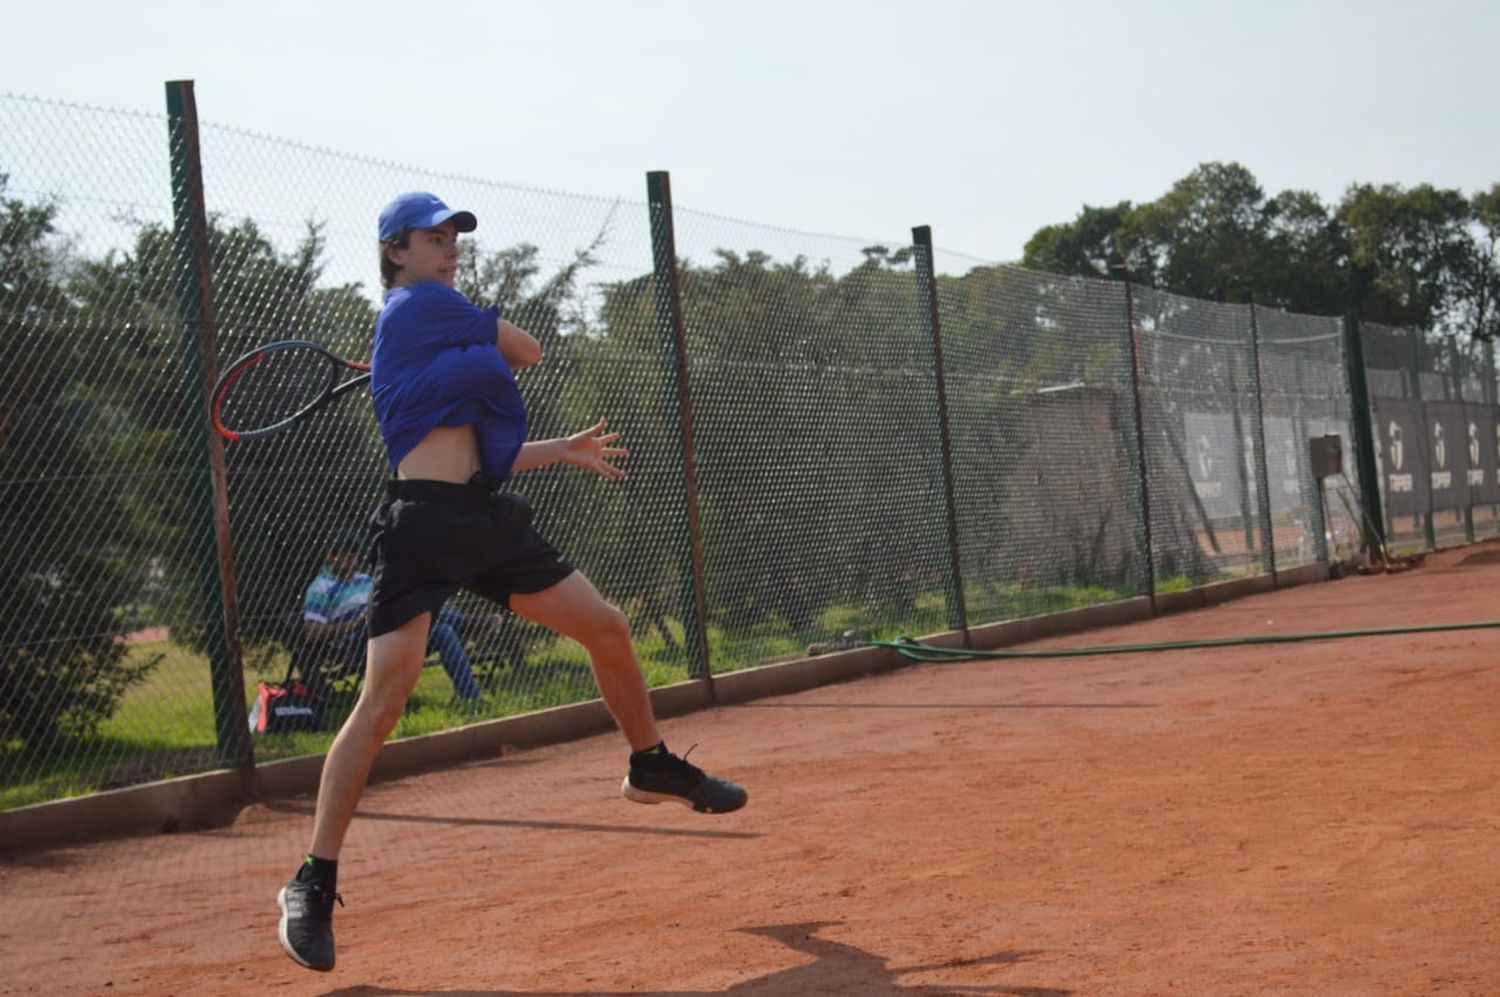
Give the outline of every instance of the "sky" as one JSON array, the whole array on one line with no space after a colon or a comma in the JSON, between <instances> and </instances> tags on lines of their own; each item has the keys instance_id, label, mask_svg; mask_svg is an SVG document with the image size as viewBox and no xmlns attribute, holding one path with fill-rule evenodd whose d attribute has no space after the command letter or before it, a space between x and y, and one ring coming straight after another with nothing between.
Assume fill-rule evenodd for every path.
<instances>
[{"instance_id":1,"label":"sky","mask_svg":"<svg viewBox=\"0 0 1500 997\"><path fill-rule=\"evenodd\" d=\"M1297 187L1334 202L1351 183L1428 183L1472 193L1500 182L1499 4L1448 0L1231 4L830 0L722 2L665 0L452 0L438 4L368 0L116 3L51 0L7 8L0 93L156 113L164 111L164 80L192 79L203 121L424 169L571 193L644 201L646 171L668 169L677 206L789 229L881 240L904 238L913 225L931 225L937 246L988 261L1016 261L1036 228L1072 219L1084 205L1151 201L1203 161L1239 161L1270 194Z\"/></svg>"}]
</instances>

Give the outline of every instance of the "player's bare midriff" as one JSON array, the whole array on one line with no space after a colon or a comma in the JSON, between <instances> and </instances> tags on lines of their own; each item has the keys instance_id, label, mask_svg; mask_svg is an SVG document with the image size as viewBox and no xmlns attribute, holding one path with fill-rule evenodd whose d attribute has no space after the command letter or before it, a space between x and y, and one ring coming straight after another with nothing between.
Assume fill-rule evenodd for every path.
<instances>
[{"instance_id":1,"label":"player's bare midriff","mask_svg":"<svg viewBox=\"0 0 1500 997\"><path fill-rule=\"evenodd\" d=\"M456 483L465 483L481 470L481 463L476 439L471 424L454 427L438 427L429 432L401 461L397 469L397 477L403 479L435 480Z\"/></svg>"}]
</instances>

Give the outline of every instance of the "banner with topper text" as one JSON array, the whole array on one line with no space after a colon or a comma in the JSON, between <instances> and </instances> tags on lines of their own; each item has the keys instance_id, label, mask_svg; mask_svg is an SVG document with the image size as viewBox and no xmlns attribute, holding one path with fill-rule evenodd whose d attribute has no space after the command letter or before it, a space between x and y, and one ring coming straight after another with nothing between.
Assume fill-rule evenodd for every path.
<instances>
[{"instance_id":1,"label":"banner with topper text","mask_svg":"<svg viewBox=\"0 0 1500 997\"><path fill-rule=\"evenodd\" d=\"M1375 435L1386 506L1391 516L1408 516L1427 513L1430 509L1431 481L1428 449L1430 436L1422 403L1411 399L1376 398L1372 401L1375 412Z\"/></svg>"},{"instance_id":2,"label":"banner with topper text","mask_svg":"<svg viewBox=\"0 0 1500 997\"><path fill-rule=\"evenodd\" d=\"M1466 448L1468 452L1468 476L1472 504L1500 503L1500 406L1480 403L1465 403L1466 431Z\"/></svg>"},{"instance_id":3,"label":"banner with topper text","mask_svg":"<svg viewBox=\"0 0 1500 997\"><path fill-rule=\"evenodd\" d=\"M1185 412L1184 417L1185 460L1192 486L1206 515L1212 520L1231 520L1244 515L1247 494L1243 490L1243 454L1252 450L1247 420L1242 420L1238 427L1232 415L1218 413Z\"/></svg>"},{"instance_id":4,"label":"banner with topper text","mask_svg":"<svg viewBox=\"0 0 1500 997\"><path fill-rule=\"evenodd\" d=\"M1280 416L1267 416L1264 420L1264 437L1266 469L1272 510L1274 514L1289 513L1299 508L1315 486L1307 472L1307 436L1310 430L1309 420Z\"/></svg>"},{"instance_id":5,"label":"banner with topper text","mask_svg":"<svg viewBox=\"0 0 1500 997\"><path fill-rule=\"evenodd\" d=\"M1426 425L1429 436L1429 470L1433 510L1449 510L1467 508L1470 503L1470 452L1464 403L1457 401L1434 401L1425 402Z\"/></svg>"}]
</instances>

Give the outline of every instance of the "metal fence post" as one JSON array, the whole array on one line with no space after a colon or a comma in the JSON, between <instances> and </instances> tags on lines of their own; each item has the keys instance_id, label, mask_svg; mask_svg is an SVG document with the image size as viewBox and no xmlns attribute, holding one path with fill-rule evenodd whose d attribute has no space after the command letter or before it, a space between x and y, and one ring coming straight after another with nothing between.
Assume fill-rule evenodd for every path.
<instances>
[{"instance_id":1,"label":"metal fence post","mask_svg":"<svg viewBox=\"0 0 1500 997\"><path fill-rule=\"evenodd\" d=\"M1315 539L1315 553L1318 561L1326 563L1331 562L1332 552L1322 482L1318 479L1312 479L1313 489L1318 499L1311 516ZM1299 468L1306 455L1309 438L1307 418L1302 405L1298 404L1291 418L1293 429L1293 445L1298 448ZM1311 390L1307 382L1306 365L1300 361L1294 365L1296 376L1296 395L1300 401L1309 396ZM1311 467L1307 472L1311 478Z\"/></svg>"},{"instance_id":2,"label":"metal fence post","mask_svg":"<svg viewBox=\"0 0 1500 997\"><path fill-rule=\"evenodd\" d=\"M173 244L188 396L196 401L193 411L204 441L205 473L197 477L196 491L199 512L210 517L213 532L195 531L203 573L201 611L207 630L217 741L221 761L235 765L240 777L242 796L254 796L255 761L246 721L247 709L240 643L237 592L231 557L227 497L227 472L222 442L210 426L209 404L217 372L216 335L207 216L204 203L197 114L192 80L166 82L174 221Z\"/></svg>"},{"instance_id":3,"label":"metal fence post","mask_svg":"<svg viewBox=\"0 0 1500 997\"><path fill-rule=\"evenodd\" d=\"M1493 339L1487 339L1482 343L1479 361L1479 400L1495 405L1497 397L1496 370L1496 344ZM1496 514L1500 512L1500 505L1490 505L1491 519L1490 533L1496 532Z\"/></svg>"},{"instance_id":4,"label":"metal fence post","mask_svg":"<svg viewBox=\"0 0 1500 997\"><path fill-rule=\"evenodd\" d=\"M1250 483L1244 458L1248 449L1253 461L1256 449L1254 429L1250 433L1247 446L1247 429L1238 398L1241 372L1235 353L1230 353L1226 359L1230 386L1229 395L1231 424L1236 448L1238 491L1237 499L1241 521L1240 531L1247 555L1255 550L1257 513L1252 511L1250 499ZM1262 550L1260 558L1264 569L1265 556ZM1203 517L1207 519L1206 509Z\"/></svg>"},{"instance_id":5,"label":"metal fence post","mask_svg":"<svg viewBox=\"0 0 1500 997\"><path fill-rule=\"evenodd\" d=\"M1411 351L1411 370L1412 398L1420 403L1423 399L1421 381L1421 351L1420 346L1424 333L1416 329L1410 329L1408 335ZM1430 486L1426 489L1428 497L1427 509L1423 517L1424 541L1428 550L1437 550L1437 544L1435 526L1435 514L1433 490ZM1431 433L1426 421L1425 407L1422 407L1424 424L1423 433ZM1430 452L1430 437L1424 437L1424 447Z\"/></svg>"},{"instance_id":6,"label":"metal fence post","mask_svg":"<svg viewBox=\"0 0 1500 997\"><path fill-rule=\"evenodd\" d=\"M1451 399L1461 402L1466 402L1464 387L1464 372L1466 367L1459 349L1456 335L1451 334L1447 337L1449 349L1449 362L1451 369L1452 388ZM1475 542L1473 510L1472 495L1463 512L1466 542L1470 544Z\"/></svg>"},{"instance_id":7,"label":"metal fence post","mask_svg":"<svg viewBox=\"0 0 1500 997\"><path fill-rule=\"evenodd\" d=\"M1264 549L1264 564L1274 581L1277 577L1277 569L1274 542L1274 530L1265 433L1264 394L1259 330L1253 294L1249 305L1257 442L1255 467L1262 525L1262 542Z\"/></svg>"},{"instance_id":8,"label":"metal fence post","mask_svg":"<svg viewBox=\"0 0 1500 997\"><path fill-rule=\"evenodd\" d=\"M949 564L948 589L946 593L947 623L950 630L962 631L964 647L971 646L962 576L949 417L946 392L939 305L935 276L931 227L926 225L913 227L912 236L915 253L915 268L919 291L925 297L928 331L932 347L937 412L946 516Z\"/></svg>"},{"instance_id":9,"label":"metal fence post","mask_svg":"<svg viewBox=\"0 0 1500 997\"><path fill-rule=\"evenodd\" d=\"M1138 471L1140 480L1142 527L1147 590L1152 615L1157 615L1156 584L1151 519L1151 510L1146 435L1143 413L1142 386L1144 375L1138 330L1134 314L1132 273L1124 268L1125 313L1128 343L1131 357L1132 387Z\"/></svg>"},{"instance_id":10,"label":"metal fence post","mask_svg":"<svg viewBox=\"0 0 1500 997\"><path fill-rule=\"evenodd\" d=\"M1500 385L1497 381L1494 340L1484 340L1483 346L1484 358L1483 383L1483 400L1493 404L1500 400Z\"/></svg>"},{"instance_id":11,"label":"metal fence post","mask_svg":"<svg viewBox=\"0 0 1500 997\"><path fill-rule=\"evenodd\" d=\"M703 680L711 703L714 696L707 639L707 611L695 465L692 411L687 365L686 345L669 176L667 170L647 173L656 313L665 347L672 359L675 382L675 401L679 419L679 444L684 476L684 494L688 535L687 584L690 589L690 611L684 619L689 675Z\"/></svg>"},{"instance_id":12,"label":"metal fence post","mask_svg":"<svg viewBox=\"0 0 1500 997\"><path fill-rule=\"evenodd\" d=\"M1368 390L1363 346L1357 312L1346 312L1343 320L1344 364L1351 402L1351 427L1355 460L1367 529L1374 533L1375 554L1386 547L1385 518L1382 508L1375 451L1373 417Z\"/></svg>"}]
</instances>

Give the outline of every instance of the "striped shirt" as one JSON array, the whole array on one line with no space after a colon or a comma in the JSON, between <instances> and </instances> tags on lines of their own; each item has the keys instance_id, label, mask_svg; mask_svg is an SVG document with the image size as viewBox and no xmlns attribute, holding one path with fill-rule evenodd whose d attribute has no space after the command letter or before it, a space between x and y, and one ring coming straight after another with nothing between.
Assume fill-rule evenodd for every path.
<instances>
[{"instance_id":1,"label":"striped shirt","mask_svg":"<svg viewBox=\"0 0 1500 997\"><path fill-rule=\"evenodd\" d=\"M358 572L350 578L341 578L325 566L307 589L304 602L304 620L320 623L334 623L343 622L363 615L369 602L372 586L372 578L368 573Z\"/></svg>"}]
</instances>

